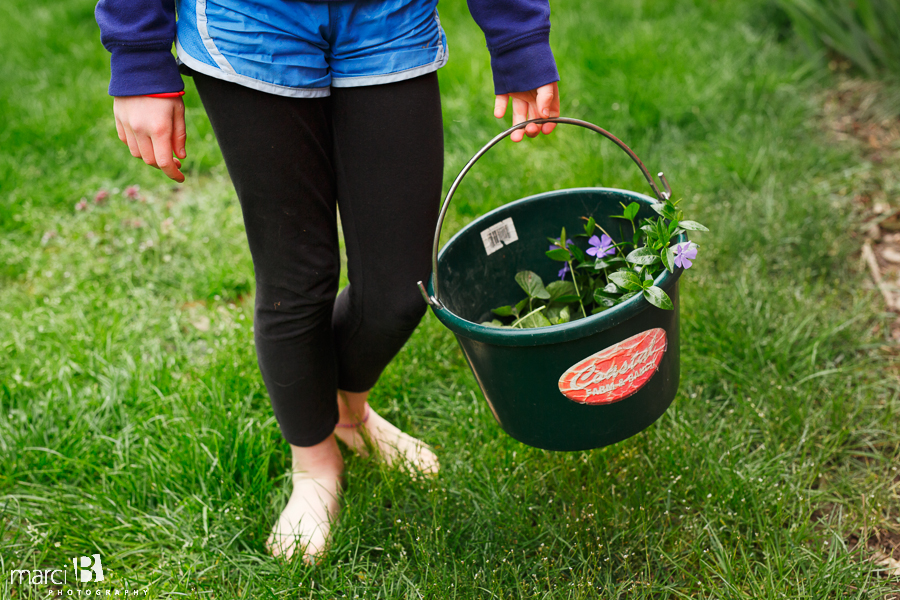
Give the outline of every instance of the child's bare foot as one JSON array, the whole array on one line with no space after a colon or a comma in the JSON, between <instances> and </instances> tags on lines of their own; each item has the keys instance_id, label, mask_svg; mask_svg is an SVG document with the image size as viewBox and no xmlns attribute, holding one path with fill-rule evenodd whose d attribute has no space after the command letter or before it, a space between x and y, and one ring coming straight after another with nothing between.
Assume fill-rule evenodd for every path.
<instances>
[{"instance_id":1,"label":"child's bare foot","mask_svg":"<svg viewBox=\"0 0 900 600\"><path fill-rule=\"evenodd\" d=\"M266 543L267 550L274 556L289 559L301 551L304 560L310 564L323 553L330 539L330 529L338 515L343 461L333 435L317 446L305 448L291 446L293 459L292 472L293 490L286 506L274 526Z\"/></svg>"},{"instance_id":2,"label":"child's bare foot","mask_svg":"<svg viewBox=\"0 0 900 600\"><path fill-rule=\"evenodd\" d=\"M368 456L370 449L387 464L410 467L427 475L435 475L439 469L438 459L430 447L423 442L403 432L375 412L366 402L367 393L352 393L341 391L339 395L340 422L335 430L335 436L350 448L363 456Z\"/></svg>"}]
</instances>

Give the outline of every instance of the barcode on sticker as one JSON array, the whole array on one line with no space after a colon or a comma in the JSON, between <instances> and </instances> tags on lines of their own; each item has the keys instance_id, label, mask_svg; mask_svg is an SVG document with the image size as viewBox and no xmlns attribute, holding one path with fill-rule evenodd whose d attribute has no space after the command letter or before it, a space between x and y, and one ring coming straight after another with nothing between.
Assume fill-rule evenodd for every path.
<instances>
[{"instance_id":1,"label":"barcode on sticker","mask_svg":"<svg viewBox=\"0 0 900 600\"><path fill-rule=\"evenodd\" d=\"M510 217L482 231L481 235L485 248L487 254L489 255L507 245L518 240L517 233L511 217Z\"/></svg>"}]
</instances>

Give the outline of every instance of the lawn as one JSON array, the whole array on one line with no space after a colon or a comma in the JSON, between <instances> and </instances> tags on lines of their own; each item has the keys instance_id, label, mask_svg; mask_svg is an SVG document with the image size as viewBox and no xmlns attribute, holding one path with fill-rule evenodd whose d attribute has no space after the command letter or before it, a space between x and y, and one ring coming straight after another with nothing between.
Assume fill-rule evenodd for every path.
<instances>
[{"instance_id":1,"label":"lawn","mask_svg":"<svg viewBox=\"0 0 900 600\"><path fill-rule=\"evenodd\" d=\"M331 553L315 568L271 560L262 544L288 493L289 450L279 433L256 364L252 332L253 271L236 200L198 96L188 81L188 183L178 187L130 155L116 137L106 90L108 63L88 0L6 0L0 7L0 420L0 598L28 598L98 587L71 582L62 588L10 584L11 569L59 569L78 556L100 553L106 573L103 589L138 590L148 598L753 598L883 598L896 585L851 542L900 530L898 382L887 318L856 260L854 189L876 167L828 142L818 122L820 91L833 84L832 75L811 64L768 1L621 0L553 6L553 44L561 72L562 113L602 125L631 145L652 171L665 171L690 216L708 225L695 267L682 277L682 381L675 403L653 427L620 444L587 452L555 453L529 448L501 433L452 336L430 314L379 382L371 401L382 414L436 447L443 467L436 480L416 479L348 454L347 490ZM591 132L569 127L545 139L501 145L478 164L454 200L446 233L506 201L550 189L602 185L650 192L626 156ZM447 184L480 146L503 127L493 118L488 52L462 1L441 4L452 60L442 72Z\"/></svg>"}]
</instances>

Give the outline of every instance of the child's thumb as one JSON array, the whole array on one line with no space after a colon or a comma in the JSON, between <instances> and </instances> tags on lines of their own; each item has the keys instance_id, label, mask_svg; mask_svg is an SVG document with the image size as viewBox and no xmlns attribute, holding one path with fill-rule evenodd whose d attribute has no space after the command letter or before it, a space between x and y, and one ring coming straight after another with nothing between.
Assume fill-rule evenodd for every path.
<instances>
[{"instance_id":1,"label":"child's thumb","mask_svg":"<svg viewBox=\"0 0 900 600\"><path fill-rule=\"evenodd\" d=\"M552 84L548 84L538 88L536 96L536 102L538 110L538 114L543 118L549 118L559 116L551 113L551 106L552 108L555 93Z\"/></svg>"}]
</instances>

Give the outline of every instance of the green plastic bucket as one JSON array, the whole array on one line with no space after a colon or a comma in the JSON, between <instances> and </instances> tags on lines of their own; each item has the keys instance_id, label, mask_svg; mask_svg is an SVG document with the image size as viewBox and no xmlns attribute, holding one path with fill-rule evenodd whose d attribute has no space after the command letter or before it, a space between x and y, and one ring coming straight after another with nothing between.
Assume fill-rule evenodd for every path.
<instances>
[{"instance_id":1,"label":"green plastic bucket","mask_svg":"<svg viewBox=\"0 0 900 600\"><path fill-rule=\"evenodd\" d=\"M667 191L661 193L645 166L625 144L598 126L574 119L560 118L530 121L574 124L599 132L628 153L641 170L659 200L631 191L608 188L580 188L549 192L511 202L469 223L438 252L441 228L452 196L468 171L487 150L527 123L523 123L496 136L464 166L444 200L435 236L432 276L427 285L418 285L437 318L453 332L497 421L510 436L528 445L549 450L583 450L613 444L640 432L659 418L673 401L679 382L679 311L678 280L680 273L664 271L654 282L672 298L674 310L660 310L638 295L606 311L570 323L535 329L502 329L479 324L491 320L491 308L514 303L523 296L513 276L520 270L533 270L547 282L557 277L558 264L546 258L546 237L558 237L561 225L568 231L581 231L584 217L591 216L615 238L619 223L608 215L621 214L621 203L639 202L639 218L656 215L650 205L672 194L664 175L659 173ZM678 242L688 241L683 233Z\"/></svg>"}]
</instances>

